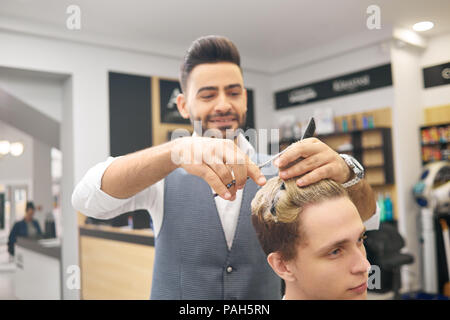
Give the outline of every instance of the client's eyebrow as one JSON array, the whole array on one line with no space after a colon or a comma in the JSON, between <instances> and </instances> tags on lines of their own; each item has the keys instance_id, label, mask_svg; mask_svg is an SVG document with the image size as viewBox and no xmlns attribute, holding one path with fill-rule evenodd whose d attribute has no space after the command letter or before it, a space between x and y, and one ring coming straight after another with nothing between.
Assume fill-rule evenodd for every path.
<instances>
[{"instance_id":1,"label":"client's eyebrow","mask_svg":"<svg viewBox=\"0 0 450 320\"><path fill-rule=\"evenodd\" d=\"M344 238L346 239L337 240L330 244L328 244L320 248L317 252L321 254L324 253L328 252L328 251L345 244L350 243L354 240L350 238ZM361 234L360 232L360 237L362 237L366 231L366 227L363 227Z\"/></svg>"}]
</instances>

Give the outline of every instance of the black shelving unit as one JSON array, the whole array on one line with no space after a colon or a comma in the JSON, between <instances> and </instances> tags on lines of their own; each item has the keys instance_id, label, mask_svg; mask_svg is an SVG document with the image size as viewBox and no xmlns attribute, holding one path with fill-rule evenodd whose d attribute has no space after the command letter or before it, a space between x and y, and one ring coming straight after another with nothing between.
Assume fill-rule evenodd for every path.
<instances>
[{"instance_id":1,"label":"black shelving unit","mask_svg":"<svg viewBox=\"0 0 450 320\"><path fill-rule=\"evenodd\" d=\"M316 135L317 138L325 142L328 138L346 135L350 137L351 143L353 147L351 150L341 151L335 150L340 153L348 153L355 157L365 168L366 170L375 169L383 169L384 177L384 184L375 184L372 186L381 186L393 184L395 183L394 173L393 158L391 132L391 128L383 127L379 127L377 128L372 128L363 130L359 130L343 132L339 132L321 135ZM363 153L366 151L373 151L380 150L383 155L383 164L377 165L364 165L363 158ZM380 132L382 139L381 145L375 146L362 146L362 137L365 132ZM279 143L279 147L280 151L297 140L293 139L282 139ZM275 144L273 143L269 146L269 150L277 150L271 147Z\"/></svg>"}]
</instances>

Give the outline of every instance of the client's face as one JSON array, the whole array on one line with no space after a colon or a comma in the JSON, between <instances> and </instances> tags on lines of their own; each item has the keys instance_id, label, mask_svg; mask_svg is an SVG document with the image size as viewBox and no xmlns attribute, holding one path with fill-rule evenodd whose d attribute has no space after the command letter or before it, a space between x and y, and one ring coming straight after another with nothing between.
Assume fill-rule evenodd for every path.
<instances>
[{"instance_id":1,"label":"client's face","mask_svg":"<svg viewBox=\"0 0 450 320\"><path fill-rule=\"evenodd\" d=\"M297 257L289 263L295 276L294 286L304 298L311 299L365 299L367 292L368 269L370 265L366 258L366 252L363 242L365 229L355 205L347 197L343 197L318 204L309 206L301 214L301 221L304 232L304 242L298 248Z\"/></svg>"}]
</instances>

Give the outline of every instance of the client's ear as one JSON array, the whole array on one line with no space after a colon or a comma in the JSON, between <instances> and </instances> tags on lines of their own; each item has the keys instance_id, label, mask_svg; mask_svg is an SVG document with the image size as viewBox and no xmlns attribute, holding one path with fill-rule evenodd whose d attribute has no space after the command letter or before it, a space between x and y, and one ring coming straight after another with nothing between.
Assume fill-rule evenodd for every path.
<instances>
[{"instance_id":1,"label":"client's ear","mask_svg":"<svg viewBox=\"0 0 450 320\"><path fill-rule=\"evenodd\" d=\"M296 279L294 274L291 269L290 264L283 260L280 253L278 252L273 252L268 255L267 260L269 264L275 272L280 277L286 281L295 281Z\"/></svg>"}]
</instances>

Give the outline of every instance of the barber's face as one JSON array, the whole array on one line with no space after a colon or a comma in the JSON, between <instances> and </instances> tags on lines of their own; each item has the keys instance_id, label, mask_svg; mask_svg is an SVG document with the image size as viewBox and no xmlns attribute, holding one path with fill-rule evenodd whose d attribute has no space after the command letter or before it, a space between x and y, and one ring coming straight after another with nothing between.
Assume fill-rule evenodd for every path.
<instances>
[{"instance_id":1,"label":"barber's face","mask_svg":"<svg viewBox=\"0 0 450 320\"><path fill-rule=\"evenodd\" d=\"M291 267L295 274L296 285L308 299L365 299L367 294L368 271L370 264L367 260L363 239L365 228L355 206L348 198L344 197L307 207L301 214L301 220L303 225L305 244L299 246L296 259L291 262Z\"/></svg>"},{"instance_id":2,"label":"barber's face","mask_svg":"<svg viewBox=\"0 0 450 320\"><path fill-rule=\"evenodd\" d=\"M192 71L188 79L186 93L179 96L177 102L180 112L184 118L190 118L192 123L195 120L202 121L202 128L203 132L209 129L218 129L222 133L222 137L225 138L226 130L230 129L233 131L239 128L244 128L246 119L247 103L247 97L243 82L242 74L238 66L232 63L224 62L212 63L198 65Z\"/></svg>"}]
</instances>

